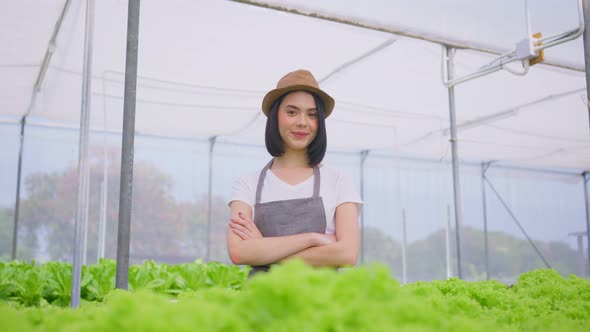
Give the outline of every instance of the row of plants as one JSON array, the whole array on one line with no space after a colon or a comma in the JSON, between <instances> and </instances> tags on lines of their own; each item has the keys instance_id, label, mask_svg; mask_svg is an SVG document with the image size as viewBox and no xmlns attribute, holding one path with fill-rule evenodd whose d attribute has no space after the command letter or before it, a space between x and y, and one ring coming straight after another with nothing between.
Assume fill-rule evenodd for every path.
<instances>
[{"instance_id":1,"label":"row of plants","mask_svg":"<svg viewBox=\"0 0 590 332\"><path fill-rule=\"evenodd\" d=\"M148 289L158 292L175 295L188 291L201 289L215 286L232 289L241 289L247 277L247 269L236 266L214 262L206 263L198 260L192 263L172 265L147 261L142 264L130 266L128 278L128 289L132 291L142 289ZM10 262L0 262L0 300L24 306L38 306L48 304L60 306L67 306L70 302L72 279L72 267L70 263L56 262L48 262L43 264L27 263L20 260ZM107 294L115 289L116 273L116 262L112 260L102 260L97 264L82 266L81 289L81 300L86 301L102 302Z\"/></svg>"},{"instance_id":2,"label":"row of plants","mask_svg":"<svg viewBox=\"0 0 590 332\"><path fill-rule=\"evenodd\" d=\"M285 264L273 267L269 273L259 275L245 282L245 270L228 266L228 273L233 271L242 282L238 284L218 283L217 287L209 283L180 292L168 292L160 281L157 287L135 287L133 292L114 290L107 292L102 301L84 302L79 310L52 305L29 307L11 305L0 300L0 331L95 331L118 330L158 331L433 331L587 331L590 324L590 281L573 275L565 279L553 269L538 270L522 274L514 285L509 286L497 281L468 282L457 279L414 283L402 285L392 277L388 269L380 265L350 268L337 271L329 269L313 269L298 261L292 261ZM223 266L198 263L194 266ZM151 284L147 276L144 285ZM157 268L157 264L145 263Z\"/></svg>"}]
</instances>

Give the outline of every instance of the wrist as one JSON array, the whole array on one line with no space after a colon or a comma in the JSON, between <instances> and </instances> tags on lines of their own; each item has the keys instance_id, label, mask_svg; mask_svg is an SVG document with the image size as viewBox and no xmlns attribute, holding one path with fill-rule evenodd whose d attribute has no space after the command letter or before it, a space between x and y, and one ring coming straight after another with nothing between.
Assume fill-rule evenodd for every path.
<instances>
[{"instance_id":1,"label":"wrist","mask_svg":"<svg viewBox=\"0 0 590 332\"><path fill-rule=\"evenodd\" d=\"M307 243L309 247L317 246L320 245L320 240L318 234L319 233L315 233L311 232L312 233L305 233L307 239Z\"/></svg>"}]
</instances>

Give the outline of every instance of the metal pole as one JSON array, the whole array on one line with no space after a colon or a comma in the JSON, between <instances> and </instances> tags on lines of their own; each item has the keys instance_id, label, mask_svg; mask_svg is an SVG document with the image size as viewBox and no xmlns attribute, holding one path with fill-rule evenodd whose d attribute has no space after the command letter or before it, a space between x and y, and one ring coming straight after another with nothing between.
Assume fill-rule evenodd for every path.
<instances>
[{"instance_id":1,"label":"metal pole","mask_svg":"<svg viewBox=\"0 0 590 332\"><path fill-rule=\"evenodd\" d=\"M289 1L288 4L274 4L278 1L244 0L230 0L232 1L262 7L268 9L286 12L290 14L300 15L317 19L324 20L371 30L383 32L413 39L421 40L437 44L448 45L452 48L470 50L500 55L509 50L507 49L500 49L493 45L485 43L485 41L476 43L472 41L467 42L463 40L447 38L425 34L416 33L412 29L408 29L404 26L398 26L376 22L372 19L346 18L341 15L336 15L329 10L316 8L310 8L304 5L296 5L297 1ZM582 71L581 67L573 63L563 62L552 60L542 62L546 65L555 66L578 71Z\"/></svg>"},{"instance_id":2,"label":"metal pole","mask_svg":"<svg viewBox=\"0 0 590 332\"><path fill-rule=\"evenodd\" d=\"M455 112L455 99L454 86L449 86L448 88L449 104L451 144L452 152L452 168L453 180L455 219L455 228L457 252L458 277L462 279L462 262L461 258L462 250L461 243L462 215L460 190L459 167L457 144L457 134ZM442 46L446 53L447 71L447 77L452 81L454 74L454 64L453 59L454 53L454 49Z\"/></svg>"},{"instance_id":3,"label":"metal pole","mask_svg":"<svg viewBox=\"0 0 590 332\"><path fill-rule=\"evenodd\" d=\"M13 238L11 254L11 259L15 260L16 258L18 230L18 226L20 199L20 192L22 172L22 160L24 140L24 131L27 117L33 110L36 100L37 95L41 88L48 67L56 48L56 40L59 34L63 20L68 10L71 0L67 0L64 5L55 26L39 70L34 86L29 106L26 113L22 117L20 121L21 128L20 128L19 151L17 174L17 183L13 231Z\"/></svg>"},{"instance_id":4,"label":"metal pole","mask_svg":"<svg viewBox=\"0 0 590 332\"><path fill-rule=\"evenodd\" d=\"M17 172L17 183L15 205L14 214L12 243L11 258L13 260L15 260L17 255L18 225L20 203L20 194L22 171L22 161L24 138L24 131L25 127L26 117L22 116L20 123L19 150Z\"/></svg>"},{"instance_id":5,"label":"metal pole","mask_svg":"<svg viewBox=\"0 0 590 332\"><path fill-rule=\"evenodd\" d=\"M588 275L590 278L590 202L589 198L587 185L589 177L589 173L587 172L582 173L583 179L584 192L585 202L586 219L587 237L587 250L588 268L587 273L588 271Z\"/></svg>"},{"instance_id":6,"label":"metal pole","mask_svg":"<svg viewBox=\"0 0 590 332\"><path fill-rule=\"evenodd\" d=\"M105 163L103 171L103 181L101 187L100 217L99 218L99 233L97 255L97 262L98 262L105 257L105 252L106 230L106 219L107 197L107 179L106 158L105 154Z\"/></svg>"},{"instance_id":7,"label":"metal pole","mask_svg":"<svg viewBox=\"0 0 590 332\"><path fill-rule=\"evenodd\" d=\"M103 178L101 186L101 193L100 212L99 221L98 238L97 259L97 263L105 257L106 233L106 229L108 197L108 174L107 170L108 166L107 147L107 112L106 107L107 101L105 96L103 96L103 124L104 128L103 135ZM103 94L106 94L106 87L105 76L103 72L102 81L102 88Z\"/></svg>"},{"instance_id":8,"label":"metal pole","mask_svg":"<svg viewBox=\"0 0 590 332\"><path fill-rule=\"evenodd\" d=\"M71 291L71 307L75 308L80 305L81 277L81 271L84 253L83 249L88 207L89 186L88 185L88 142L90 119L90 103L91 93L93 30L94 26L94 0L87 0L86 7L86 14L85 37L81 104L80 133L79 146L78 179L77 208L76 212L75 235L75 243L73 257L72 288Z\"/></svg>"},{"instance_id":9,"label":"metal pole","mask_svg":"<svg viewBox=\"0 0 590 332\"><path fill-rule=\"evenodd\" d=\"M209 151L209 162L208 185L208 199L207 222L206 245L206 250L205 261L209 263L210 257L210 249L211 241L210 243L211 231L212 204L212 184L213 162L213 151L217 136L212 136L209 140L210 144Z\"/></svg>"},{"instance_id":10,"label":"metal pole","mask_svg":"<svg viewBox=\"0 0 590 332\"><path fill-rule=\"evenodd\" d=\"M500 201L513 220L517 225L529 243L533 248L541 259L542 259L544 263L547 268L551 268L551 266L537 247L522 225L520 223L514 214L498 192L489 180L484 175L484 179Z\"/></svg>"},{"instance_id":11,"label":"metal pole","mask_svg":"<svg viewBox=\"0 0 590 332\"><path fill-rule=\"evenodd\" d=\"M361 150L360 167L360 188L361 199L365 204L364 199L364 164L370 150ZM364 223L365 219L364 216L365 206L361 210L361 227L360 232L361 230L360 257L360 261L362 265L364 263L365 245L365 227Z\"/></svg>"},{"instance_id":12,"label":"metal pole","mask_svg":"<svg viewBox=\"0 0 590 332\"><path fill-rule=\"evenodd\" d=\"M24 138L24 132L26 120L26 116L21 117L20 126L19 151L18 159L17 178L17 186L15 204L13 228L13 237L11 255L11 259L15 261L17 254L18 227L19 212L20 208L20 194L22 171L22 161Z\"/></svg>"},{"instance_id":13,"label":"metal pole","mask_svg":"<svg viewBox=\"0 0 590 332\"><path fill-rule=\"evenodd\" d=\"M590 63L590 32L588 28L586 28L583 33L584 52L585 66L586 90L586 106L588 110L589 118L590 122ZM585 27L590 26L590 0L582 0L583 11L584 21Z\"/></svg>"},{"instance_id":14,"label":"metal pole","mask_svg":"<svg viewBox=\"0 0 590 332\"><path fill-rule=\"evenodd\" d=\"M481 177L482 199L483 207L483 212L484 234L484 244L485 262L486 280L489 280L490 276L489 271L489 245L487 215L487 206L485 184L485 175L487 170L490 164L482 162L481 167L482 174Z\"/></svg>"},{"instance_id":15,"label":"metal pole","mask_svg":"<svg viewBox=\"0 0 590 332\"><path fill-rule=\"evenodd\" d=\"M450 205L447 204L447 220L445 230L445 239L446 263L447 279L450 279L452 277L451 260L450 238L451 222L451 210Z\"/></svg>"},{"instance_id":16,"label":"metal pole","mask_svg":"<svg viewBox=\"0 0 590 332\"><path fill-rule=\"evenodd\" d=\"M581 277L585 274L586 274L585 261L583 246L583 235L580 234L576 236L577 242L577 250L580 264L579 267L579 271Z\"/></svg>"},{"instance_id":17,"label":"metal pole","mask_svg":"<svg viewBox=\"0 0 590 332\"><path fill-rule=\"evenodd\" d=\"M401 221L402 229L402 280L403 284L407 284L407 238L406 233L407 235L406 228L406 212L405 208L402 208L402 223Z\"/></svg>"},{"instance_id":18,"label":"metal pole","mask_svg":"<svg viewBox=\"0 0 590 332\"><path fill-rule=\"evenodd\" d=\"M85 204L86 204L84 213L85 212L84 216L82 220L84 224L83 228L82 251L82 265L87 265L87 253L88 231L89 208L89 188L87 189L86 200ZM90 176L89 178L90 168L87 164L84 176L86 177L85 181L87 188L90 186Z\"/></svg>"},{"instance_id":19,"label":"metal pole","mask_svg":"<svg viewBox=\"0 0 590 332\"><path fill-rule=\"evenodd\" d=\"M139 20L140 0L129 0L128 11L126 58L124 104L124 114L122 139L121 176L119 205L118 228L117 251L116 282L116 288L128 290L130 230L132 203L133 167L135 122L136 95Z\"/></svg>"}]
</instances>

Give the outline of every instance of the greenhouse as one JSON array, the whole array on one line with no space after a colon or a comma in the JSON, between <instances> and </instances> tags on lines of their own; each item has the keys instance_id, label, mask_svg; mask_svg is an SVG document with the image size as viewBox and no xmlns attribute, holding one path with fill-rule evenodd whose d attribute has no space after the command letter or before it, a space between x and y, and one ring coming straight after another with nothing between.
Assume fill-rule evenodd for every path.
<instances>
[{"instance_id":1,"label":"greenhouse","mask_svg":"<svg viewBox=\"0 0 590 332\"><path fill-rule=\"evenodd\" d=\"M185 330L197 323L207 330L254 330L267 320L267 330L388 330L393 326L431 330L579 330L590 321L590 221L588 189L590 162L590 127L586 59L590 59L587 0L489 1L298 1L284 0L188 1L30 0L1 3L0 113L0 316L7 316L6 326L23 330L156 329ZM284 73L302 68L312 71L320 86L336 100L334 112L326 121L328 148L323 162L350 175L362 198L360 252L356 266L336 271L310 268L296 262L279 266L262 278L247 280L248 266L233 266L226 249L226 234L230 211L227 205L235 177L261 169L271 158L265 147L266 118L261 111L262 99ZM114 317L127 306L137 322L146 312L171 316L196 309L204 314L159 328L156 322L120 323ZM115 266L128 272L129 293L115 289ZM247 315L241 306L251 306L254 313L244 323L227 313ZM78 311L63 311L76 297L83 300ZM307 301L327 309L314 312L302 305Z\"/></svg>"}]
</instances>

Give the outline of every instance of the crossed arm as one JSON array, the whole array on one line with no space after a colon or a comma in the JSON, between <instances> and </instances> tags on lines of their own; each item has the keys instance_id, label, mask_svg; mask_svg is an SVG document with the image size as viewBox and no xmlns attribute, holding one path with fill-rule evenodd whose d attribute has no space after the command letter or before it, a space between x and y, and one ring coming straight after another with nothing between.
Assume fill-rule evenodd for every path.
<instances>
[{"instance_id":1,"label":"crossed arm","mask_svg":"<svg viewBox=\"0 0 590 332\"><path fill-rule=\"evenodd\" d=\"M230 258L234 264L246 265L264 265L283 261L294 258L300 258L308 264L314 266L332 266L355 265L358 256L360 237L360 232L357 219L358 215L357 205L353 203L343 203L336 208L335 222L336 230L336 235L313 233L307 233L278 237L263 237L252 220L252 211L250 206L240 201L232 201L231 206L231 215L227 231L227 245Z\"/></svg>"}]
</instances>

